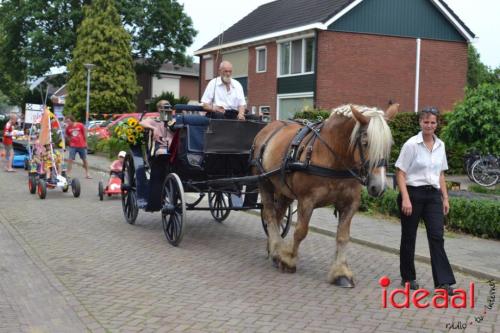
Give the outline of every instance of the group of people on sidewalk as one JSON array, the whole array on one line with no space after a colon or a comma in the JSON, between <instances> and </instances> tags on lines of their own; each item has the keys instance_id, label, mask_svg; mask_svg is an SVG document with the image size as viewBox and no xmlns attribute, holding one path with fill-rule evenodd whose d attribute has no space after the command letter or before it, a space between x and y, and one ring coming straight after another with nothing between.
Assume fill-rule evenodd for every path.
<instances>
[{"instance_id":1,"label":"group of people on sidewalk","mask_svg":"<svg viewBox=\"0 0 500 333\"><path fill-rule=\"evenodd\" d=\"M436 289L444 289L449 295L453 295L452 285L456 283L453 272L444 248L444 216L450 211L444 173L448 168L444 143L435 134L439 119L439 112L435 107L428 107L419 112L420 132L406 141L396 162L396 178L399 189L398 203L401 218L400 269L402 284L414 290L420 287L417 281L414 261L416 237L419 222L422 218L425 223L431 258L432 275ZM255 116L245 114L246 102L241 84L232 78L232 64L224 60L219 67L219 77L210 80L201 99L207 117L246 120ZM67 116L65 120L66 125L65 134L69 144L68 174L70 173L77 153L82 161L86 178L91 178L88 170L87 153L86 128L83 124L76 122L73 116ZM3 139L6 158L5 170L9 172L13 171L12 164L13 155L12 142L12 131L17 117L12 114L9 121L5 127ZM120 152L117 159L110 167L111 171L121 170L125 152ZM160 112L168 101L161 101L156 105ZM144 124L147 128L152 126Z\"/></svg>"}]
</instances>

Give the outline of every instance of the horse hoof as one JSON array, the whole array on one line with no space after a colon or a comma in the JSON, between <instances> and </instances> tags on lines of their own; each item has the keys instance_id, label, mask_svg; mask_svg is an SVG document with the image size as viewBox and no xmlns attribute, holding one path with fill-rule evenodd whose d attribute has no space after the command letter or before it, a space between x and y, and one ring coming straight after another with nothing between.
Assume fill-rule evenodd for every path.
<instances>
[{"instance_id":1,"label":"horse hoof","mask_svg":"<svg viewBox=\"0 0 500 333\"><path fill-rule=\"evenodd\" d=\"M279 260L276 258L272 258L272 266L276 268L279 268Z\"/></svg>"},{"instance_id":2,"label":"horse hoof","mask_svg":"<svg viewBox=\"0 0 500 333\"><path fill-rule=\"evenodd\" d=\"M345 276L340 276L336 278L335 278L333 282L334 285L344 288L354 288L354 283L352 279Z\"/></svg>"},{"instance_id":3,"label":"horse hoof","mask_svg":"<svg viewBox=\"0 0 500 333\"><path fill-rule=\"evenodd\" d=\"M279 261L279 268L281 272L288 273L294 273L296 272L296 268L294 265L293 267L288 265L285 263L281 261Z\"/></svg>"}]
</instances>

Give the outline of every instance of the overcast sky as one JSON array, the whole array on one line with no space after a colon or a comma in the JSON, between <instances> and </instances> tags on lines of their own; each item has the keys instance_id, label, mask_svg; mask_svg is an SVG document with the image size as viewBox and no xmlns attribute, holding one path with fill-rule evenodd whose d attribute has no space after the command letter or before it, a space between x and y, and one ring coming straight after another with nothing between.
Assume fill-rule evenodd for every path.
<instances>
[{"instance_id":1,"label":"overcast sky","mask_svg":"<svg viewBox=\"0 0 500 333\"><path fill-rule=\"evenodd\" d=\"M272 0L179 0L177 1L184 4L185 12L193 19L194 27L198 33L192 46L188 49L188 53L192 55L194 51L199 49L214 38L224 30L228 28L262 4L272 2ZM477 39L473 43L480 53L482 62L493 68L500 67L500 0L444 0L449 6L474 33Z\"/></svg>"}]
</instances>

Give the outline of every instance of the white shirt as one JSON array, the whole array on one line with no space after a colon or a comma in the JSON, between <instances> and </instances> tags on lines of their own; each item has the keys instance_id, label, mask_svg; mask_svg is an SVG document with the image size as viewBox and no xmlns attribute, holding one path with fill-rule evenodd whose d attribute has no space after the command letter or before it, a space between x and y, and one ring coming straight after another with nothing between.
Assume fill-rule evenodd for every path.
<instances>
[{"instance_id":1,"label":"white shirt","mask_svg":"<svg viewBox=\"0 0 500 333\"><path fill-rule=\"evenodd\" d=\"M231 82L229 92L219 76L209 82L201 99L201 103L212 104L216 106L220 106L227 110L231 109L238 110L238 107L246 105L243 89L241 85L237 80L231 79Z\"/></svg>"},{"instance_id":2,"label":"white shirt","mask_svg":"<svg viewBox=\"0 0 500 333\"><path fill-rule=\"evenodd\" d=\"M448 169L447 161L444 142L434 135L434 144L431 151L426 147L423 140L422 131L415 136L410 138L403 146L395 165L399 169L406 173L406 184L410 186L419 186L430 185L438 189L440 188L439 180L441 172Z\"/></svg>"}]
</instances>

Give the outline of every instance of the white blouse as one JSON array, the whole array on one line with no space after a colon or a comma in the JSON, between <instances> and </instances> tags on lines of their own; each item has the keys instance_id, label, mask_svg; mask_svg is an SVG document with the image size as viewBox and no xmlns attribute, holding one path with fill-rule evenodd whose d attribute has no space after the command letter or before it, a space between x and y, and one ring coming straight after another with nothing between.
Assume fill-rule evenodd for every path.
<instances>
[{"instance_id":1,"label":"white blouse","mask_svg":"<svg viewBox=\"0 0 500 333\"><path fill-rule=\"evenodd\" d=\"M399 156L396 162L395 166L406 173L406 184L410 186L419 186L430 185L438 189L440 188L439 180L441 172L448 169L447 161L444 142L435 136L432 150L429 150L424 143L421 131L416 136L412 137L406 141L402 148Z\"/></svg>"}]
</instances>

